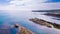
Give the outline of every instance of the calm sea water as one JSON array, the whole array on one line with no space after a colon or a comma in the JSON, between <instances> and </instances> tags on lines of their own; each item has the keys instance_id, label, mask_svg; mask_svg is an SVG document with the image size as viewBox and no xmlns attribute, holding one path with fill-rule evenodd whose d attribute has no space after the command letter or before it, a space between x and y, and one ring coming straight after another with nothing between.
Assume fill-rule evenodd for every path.
<instances>
[{"instance_id":1,"label":"calm sea water","mask_svg":"<svg viewBox=\"0 0 60 34\"><path fill-rule=\"evenodd\" d=\"M35 18L36 17L40 19L45 19L43 20L50 21L51 22L60 24L60 20L56 20L51 18L57 18L55 17L43 15L40 15L45 13L38 12L36 13L35 11L35 13L31 11L0 11L0 25L4 25L10 26L14 24L14 23L18 23L19 25L23 26L28 29L32 31L37 34L60 34L60 30L54 28L50 28L43 26L42 26L38 24L32 23L34 22L29 21L30 18ZM11 33L15 34L12 32L11 32ZM3 26L2 28L4 28ZM1 27L2 26L0 26L0 27Z\"/></svg>"}]
</instances>

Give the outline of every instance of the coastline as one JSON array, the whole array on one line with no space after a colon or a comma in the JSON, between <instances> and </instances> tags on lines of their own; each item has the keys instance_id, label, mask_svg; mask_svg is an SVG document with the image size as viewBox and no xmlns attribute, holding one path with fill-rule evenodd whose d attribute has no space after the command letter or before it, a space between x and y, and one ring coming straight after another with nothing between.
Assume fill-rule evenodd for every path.
<instances>
[{"instance_id":1,"label":"coastline","mask_svg":"<svg viewBox=\"0 0 60 34\"><path fill-rule=\"evenodd\" d=\"M45 26L49 28L53 28L60 29L60 24L58 24L50 22L37 18L33 18L29 19L29 20L37 24Z\"/></svg>"},{"instance_id":2,"label":"coastline","mask_svg":"<svg viewBox=\"0 0 60 34\"><path fill-rule=\"evenodd\" d=\"M13 26L17 28L18 28L18 33L16 34L35 34L35 33L28 29L24 27L17 24Z\"/></svg>"}]
</instances>

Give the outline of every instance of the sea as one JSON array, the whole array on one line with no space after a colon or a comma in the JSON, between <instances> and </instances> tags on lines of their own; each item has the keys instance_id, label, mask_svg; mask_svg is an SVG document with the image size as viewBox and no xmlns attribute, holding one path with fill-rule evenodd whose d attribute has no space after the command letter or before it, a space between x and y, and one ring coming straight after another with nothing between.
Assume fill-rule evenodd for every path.
<instances>
[{"instance_id":1,"label":"sea","mask_svg":"<svg viewBox=\"0 0 60 34\"><path fill-rule=\"evenodd\" d=\"M48 15L44 15L46 12L33 12L31 10L0 10L0 32L1 32L1 29L8 29L9 32L10 32L10 34L16 34L17 33L18 29L15 28L12 28L13 25L17 23L18 24L32 31L32 32L34 32L35 34L60 34L60 30L59 29L55 29L55 28L49 28L45 26L43 26L35 23L31 21L29 19L31 19L31 18L39 18L39 19L42 19L54 23L60 24L60 20L57 20L57 19L60 19L60 18L57 17L54 17L54 16L48 16ZM11 31L10 28L12 28ZM56 18L55 20L54 18ZM14 32L13 31L14 31ZM15 32L15 33L14 33Z\"/></svg>"}]
</instances>

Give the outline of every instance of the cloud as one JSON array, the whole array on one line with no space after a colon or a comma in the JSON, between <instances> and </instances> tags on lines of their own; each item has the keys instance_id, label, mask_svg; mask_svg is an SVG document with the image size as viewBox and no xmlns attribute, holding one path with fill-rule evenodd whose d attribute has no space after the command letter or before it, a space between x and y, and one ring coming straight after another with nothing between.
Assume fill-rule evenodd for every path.
<instances>
[{"instance_id":1,"label":"cloud","mask_svg":"<svg viewBox=\"0 0 60 34\"><path fill-rule=\"evenodd\" d=\"M18 6L23 5L21 6L26 5L32 5L45 2L47 0L37 0L39 1L35 0L14 0L10 2L10 4L15 5L20 5Z\"/></svg>"},{"instance_id":2,"label":"cloud","mask_svg":"<svg viewBox=\"0 0 60 34\"><path fill-rule=\"evenodd\" d=\"M37 8L37 9L42 10L49 10L56 9L60 9L60 3L41 3Z\"/></svg>"},{"instance_id":3,"label":"cloud","mask_svg":"<svg viewBox=\"0 0 60 34\"><path fill-rule=\"evenodd\" d=\"M36 0L12 0L12 2L11 0L7 6L0 6L1 7L0 10L28 10L29 8L29 10L34 8L35 5L38 5L39 2L41 2L39 3L46 1L44 0L38 0L38 1Z\"/></svg>"},{"instance_id":4,"label":"cloud","mask_svg":"<svg viewBox=\"0 0 60 34\"><path fill-rule=\"evenodd\" d=\"M0 4L0 10L44 10L47 9L45 10L54 9L60 9L60 3L43 3L48 0L13 0L11 1L10 1L8 5L4 6L3 5L1 6Z\"/></svg>"}]
</instances>

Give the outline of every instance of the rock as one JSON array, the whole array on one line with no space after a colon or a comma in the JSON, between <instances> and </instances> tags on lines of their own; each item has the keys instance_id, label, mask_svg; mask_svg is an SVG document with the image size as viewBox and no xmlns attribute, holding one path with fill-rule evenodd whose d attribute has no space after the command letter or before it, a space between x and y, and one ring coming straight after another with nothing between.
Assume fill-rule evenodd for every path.
<instances>
[{"instance_id":1,"label":"rock","mask_svg":"<svg viewBox=\"0 0 60 34\"><path fill-rule=\"evenodd\" d=\"M23 27L21 27L18 33L19 34L35 34L33 32Z\"/></svg>"},{"instance_id":2,"label":"rock","mask_svg":"<svg viewBox=\"0 0 60 34\"><path fill-rule=\"evenodd\" d=\"M19 29L18 33L16 34L35 34L33 32L25 28L24 27L17 24L15 24L15 27Z\"/></svg>"},{"instance_id":3,"label":"rock","mask_svg":"<svg viewBox=\"0 0 60 34\"><path fill-rule=\"evenodd\" d=\"M41 19L35 18L31 18L33 19L28 19L31 21L38 24L49 27L50 28L52 28L53 25L52 25L46 21L45 21Z\"/></svg>"},{"instance_id":4,"label":"rock","mask_svg":"<svg viewBox=\"0 0 60 34\"><path fill-rule=\"evenodd\" d=\"M60 29L60 24L54 23L48 21L42 20L44 19L34 18L30 18L32 19L28 19L31 21L38 24L51 28L53 28Z\"/></svg>"}]
</instances>

